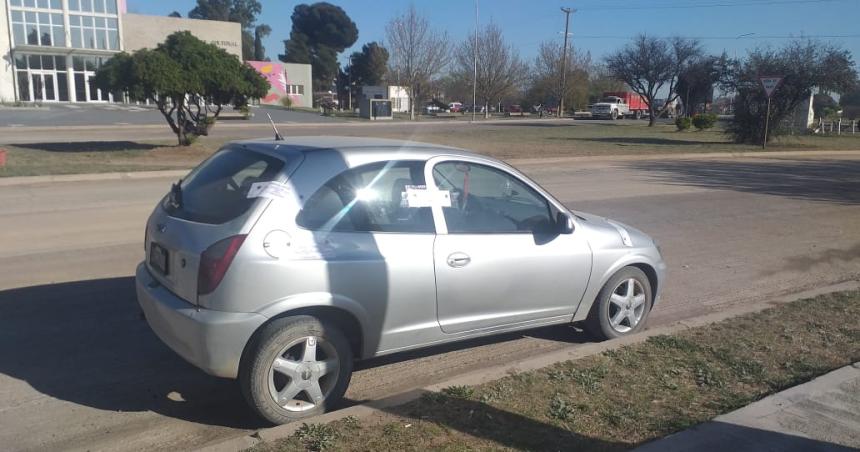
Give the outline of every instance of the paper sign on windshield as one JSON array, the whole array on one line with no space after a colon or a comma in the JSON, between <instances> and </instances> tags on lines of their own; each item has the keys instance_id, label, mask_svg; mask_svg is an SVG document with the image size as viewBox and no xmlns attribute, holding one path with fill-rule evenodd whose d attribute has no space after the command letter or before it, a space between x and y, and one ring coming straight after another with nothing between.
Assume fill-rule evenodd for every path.
<instances>
[{"instance_id":1,"label":"paper sign on windshield","mask_svg":"<svg viewBox=\"0 0 860 452\"><path fill-rule=\"evenodd\" d=\"M293 194L292 187L288 184L277 182L259 182L251 185L246 198L253 198L260 197L272 199L292 199Z\"/></svg>"}]
</instances>

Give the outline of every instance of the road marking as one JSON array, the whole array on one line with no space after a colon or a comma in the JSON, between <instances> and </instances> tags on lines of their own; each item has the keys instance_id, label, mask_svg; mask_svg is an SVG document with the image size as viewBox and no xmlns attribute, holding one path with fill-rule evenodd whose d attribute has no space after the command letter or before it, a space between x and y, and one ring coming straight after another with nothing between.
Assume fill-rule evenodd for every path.
<instances>
[{"instance_id":1,"label":"road marking","mask_svg":"<svg viewBox=\"0 0 860 452\"><path fill-rule=\"evenodd\" d=\"M24 127L24 125L22 124L9 124L6 126L11 127Z\"/></svg>"},{"instance_id":2,"label":"road marking","mask_svg":"<svg viewBox=\"0 0 860 452\"><path fill-rule=\"evenodd\" d=\"M124 122L115 122L114 125L130 125L130 123Z\"/></svg>"}]
</instances>

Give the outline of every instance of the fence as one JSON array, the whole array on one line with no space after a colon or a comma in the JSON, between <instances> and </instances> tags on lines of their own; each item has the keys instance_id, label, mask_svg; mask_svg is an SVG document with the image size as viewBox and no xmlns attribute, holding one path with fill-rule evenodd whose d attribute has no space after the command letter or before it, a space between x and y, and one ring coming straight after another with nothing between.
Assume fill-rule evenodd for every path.
<instances>
[{"instance_id":1,"label":"fence","mask_svg":"<svg viewBox=\"0 0 860 452\"><path fill-rule=\"evenodd\" d=\"M860 124L858 124L858 120L846 120L839 118L840 119L826 121L822 119L819 120L815 128L816 133L828 135L854 135L860 132Z\"/></svg>"}]
</instances>

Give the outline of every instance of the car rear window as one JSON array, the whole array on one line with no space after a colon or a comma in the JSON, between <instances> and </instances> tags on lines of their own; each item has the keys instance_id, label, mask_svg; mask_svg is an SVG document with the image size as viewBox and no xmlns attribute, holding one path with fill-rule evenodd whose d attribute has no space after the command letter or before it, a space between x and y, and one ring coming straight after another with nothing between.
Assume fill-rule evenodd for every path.
<instances>
[{"instance_id":1,"label":"car rear window","mask_svg":"<svg viewBox=\"0 0 860 452\"><path fill-rule=\"evenodd\" d=\"M246 197L253 183L272 181L283 169L285 162L280 159L242 148L227 148L219 151L195 169L164 199L163 206L168 214L174 217L202 223L219 224L235 219L247 212L258 199Z\"/></svg>"}]
</instances>

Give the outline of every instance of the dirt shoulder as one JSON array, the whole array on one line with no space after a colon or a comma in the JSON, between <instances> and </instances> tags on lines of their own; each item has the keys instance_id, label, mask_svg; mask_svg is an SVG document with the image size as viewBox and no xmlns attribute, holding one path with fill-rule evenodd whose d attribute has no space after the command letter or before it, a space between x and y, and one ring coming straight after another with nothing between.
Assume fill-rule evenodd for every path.
<instances>
[{"instance_id":1,"label":"dirt shoulder","mask_svg":"<svg viewBox=\"0 0 860 452\"><path fill-rule=\"evenodd\" d=\"M695 425L860 359L856 345L860 339L860 290L818 296L675 334L650 337L644 342L534 371L514 374L500 380L476 386L452 386L367 419L348 418L327 424L303 424L290 439L259 445L256 450L266 451L317 450L472 450L499 449L560 450L624 450Z\"/></svg>"}]
</instances>

